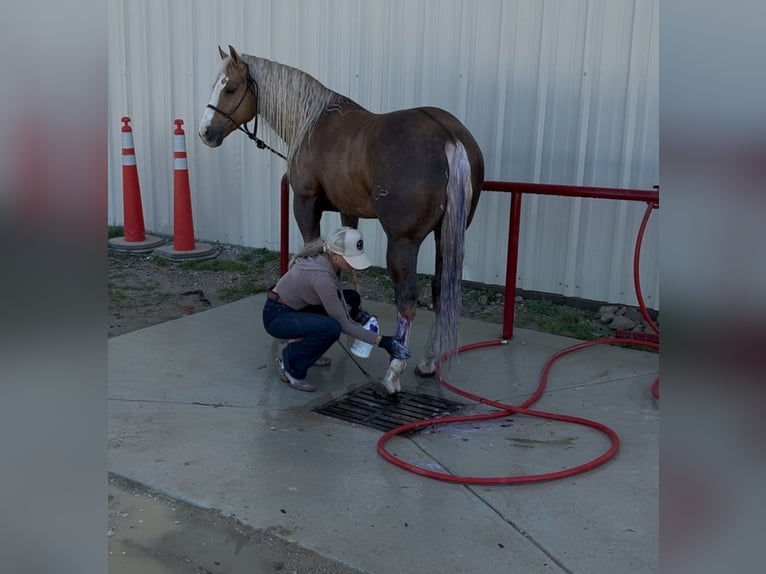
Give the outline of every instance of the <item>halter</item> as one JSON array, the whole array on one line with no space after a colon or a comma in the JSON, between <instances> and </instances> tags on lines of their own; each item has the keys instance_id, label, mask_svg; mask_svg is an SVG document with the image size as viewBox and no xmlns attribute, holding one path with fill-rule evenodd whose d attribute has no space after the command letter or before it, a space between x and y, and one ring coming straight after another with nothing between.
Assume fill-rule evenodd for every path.
<instances>
[{"instance_id":1,"label":"halter","mask_svg":"<svg viewBox=\"0 0 766 574\"><path fill-rule=\"evenodd\" d=\"M255 142L259 149L267 149L284 159L288 159L284 155L267 145L264 141L257 137L259 89L257 84L251 75L248 68L246 75L247 88L237 104L231 112L226 112L213 105L208 103L206 107L221 115L235 125L237 130L239 130L246 134L248 138ZM254 97L255 104L254 127L252 133L248 128L246 122L242 124L237 124L231 117L237 110L243 102L249 91Z\"/></svg>"}]
</instances>

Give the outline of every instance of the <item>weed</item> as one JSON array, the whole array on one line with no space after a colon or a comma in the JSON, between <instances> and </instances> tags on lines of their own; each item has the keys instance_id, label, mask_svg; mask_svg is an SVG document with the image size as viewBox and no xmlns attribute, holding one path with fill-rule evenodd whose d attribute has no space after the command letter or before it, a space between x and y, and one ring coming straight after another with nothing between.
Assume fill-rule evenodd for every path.
<instances>
[{"instance_id":1,"label":"weed","mask_svg":"<svg viewBox=\"0 0 766 574\"><path fill-rule=\"evenodd\" d=\"M121 302L128 300L128 295L117 286L110 281L107 286L108 288L108 299Z\"/></svg>"},{"instance_id":2,"label":"weed","mask_svg":"<svg viewBox=\"0 0 766 574\"><path fill-rule=\"evenodd\" d=\"M255 272L260 272L270 266L272 266L279 262L280 258L279 252L270 251L264 248L254 250L250 255L251 258L256 258L253 268Z\"/></svg>"},{"instance_id":3,"label":"weed","mask_svg":"<svg viewBox=\"0 0 766 574\"><path fill-rule=\"evenodd\" d=\"M480 290L480 296L485 296L487 303L493 303L498 301L501 295L498 291L493 289L486 288Z\"/></svg>"},{"instance_id":4,"label":"weed","mask_svg":"<svg viewBox=\"0 0 766 574\"><path fill-rule=\"evenodd\" d=\"M124 226L108 226L108 239L124 236Z\"/></svg>"},{"instance_id":5,"label":"weed","mask_svg":"<svg viewBox=\"0 0 766 574\"><path fill-rule=\"evenodd\" d=\"M265 248L258 248L254 250L254 255L256 255L263 260L269 262L275 262L279 261L280 253L276 251L271 251Z\"/></svg>"},{"instance_id":6,"label":"weed","mask_svg":"<svg viewBox=\"0 0 766 574\"><path fill-rule=\"evenodd\" d=\"M370 267L363 271L365 275L370 278L385 279L389 279L389 276L387 270L377 267Z\"/></svg>"},{"instance_id":7,"label":"weed","mask_svg":"<svg viewBox=\"0 0 766 574\"><path fill-rule=\"evenodd\" d=\"M159 284L155 281L146 281L144 282L126 285L121 286L120 288L127 291L157 291L159 288Z\"/></svg>"},{"instance_id":8,"label":"weed","mask_svg":"<svg viewBox=\"0 0 766 574\"><path fill-rule=\"evenodd\" d=\"M191 261L183 262L180 267L184 270L201 271L215 272L224 271L244 272L248 271L248 265L242 261L220 260L215 259L216 260Z\"/></svg>"},{"instance_id":9,"label":"weed","mask_svg":"<svg viewBox=\"0 0 766 574\"><path fill-rule=\"evenodd\" d=\"M264 292L268 289L262 285L254 283L253 281L248 281L237 287L233 287L223 288L218 291L218 295L225 301L231 301Z\"/></svg>"},{"instance_id":10,"label":"weed","mask_svg":"<svg viewBox=\"0 0 766 574\"><path fill-rule=\"evenodd\" d=\"M593 312L577 309L573 309L563 305L558 305L546 299L533 299L525 301L517 316L517 325L558 335L587 340L591 340L599 336L594 332L593 325L596 316Z\"/></svg>"},{"instance_id":11,"label":"weed","mask_svg":"<svg viewBox=\"0 0 766 574\"><path fill-rule=\"evenodd\" d=\"M524 305L525 309L531 313L549 317L556 317L560 312L560 306L555 304L547 299L531 299L529 300L525 300Z\"/></svg>"}]
</instances>

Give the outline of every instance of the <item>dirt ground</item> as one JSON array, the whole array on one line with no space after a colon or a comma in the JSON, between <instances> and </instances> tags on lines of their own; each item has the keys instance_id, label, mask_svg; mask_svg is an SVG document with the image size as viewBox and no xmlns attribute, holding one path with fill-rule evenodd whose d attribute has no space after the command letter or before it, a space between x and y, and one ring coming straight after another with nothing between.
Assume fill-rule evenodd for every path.
<instances>
[{"instance_id":1,"label":"dirt ground","mask_svg":"<svg viewBox=\"0 0 766 574\"><path fill-rule=\"evenodd\" d=\"M109 570L110 574L251 573L283 572L287 573L350 574L357 571L288 542L271 532L254 530L213 510L200 509L160 495L140 485L110 474L108 532ZM108 267L108 334L110 338L194 313L198 313L264 291L279 278L279 258L276 252L222 244L217 257L204 261L170 262L157 256L110 252ZM600 321L597 311L557 304L545 299L516 299L516 325L585 339L607 336L612 332ZM502 324L504 301L502 290L493 287L475 285L463 287L463 316ZM358 274L359 289L364 300L393 302L393 288L383 269L368 269ZM420 279L420 307L430 308L429 278L423 275ZM118 235L120 230L109 230L112 236Z\"/></svg>"},{"instance_id":2,"label":"dirt ground","mask_svg":"<svg viewBox=\"0 0 766 574\"><path fill-rule=\"evenodd\" d=\"M122 477L110 476L108 487L108 569L110 574L244 574L280 572L287 574L358 574L359 571L321 556L314 552L287 542L272 532L253 529L243 525L233 518L223 516L215 510L201 509L164 496Z\"/></svg>"},{"instance_id":3,"label":"dirt ground","mask_svg":"<svg viewBox=\"0 0 766 574\"><path fill-rule=\"evenodd\" d=\"M263 292L279 279L279 255L275 252L221 244L219 254L213 259L199 261L171 262L154 255L135 255L120 253L110 253L108 278L109 300L109 337L115 336L225 304L250 295ZM502 323L503 297L501 292L483 287L463 289L463 316ZM363 299L393 303L393 287L384 269L368 269L356 275ZM424 308L431 308L429 277L423 275L419 279L421 298L418 304ZM345 280L350 283L352 277L346 276Z\"/></svg>"},{"instance_id":4,"label":"dirt ground","mask_svg":"<svg viewBox=\"0 0 766 574\"><path fill-rule=\"evenodd\" d=\"M139 255L110 252L108 268L108 336L112 337L222 305L264 291L279 279L279 256L276 252L230 245L220 245L220 253L213 259L201 261L171 262L154 255ZM598 306L567 303L536 297L515 298L515 326L584 339L610 336L614 332L599 320ZM462 292L462 316L499 324L503 323L504 297L500 286L464 285ZM384 269L370 268L356 275L362 299L393 303L393 287ZM419 278L420 294L419 307L431 309L430 277L421 274Z\"/></svg>"}]
</instances>

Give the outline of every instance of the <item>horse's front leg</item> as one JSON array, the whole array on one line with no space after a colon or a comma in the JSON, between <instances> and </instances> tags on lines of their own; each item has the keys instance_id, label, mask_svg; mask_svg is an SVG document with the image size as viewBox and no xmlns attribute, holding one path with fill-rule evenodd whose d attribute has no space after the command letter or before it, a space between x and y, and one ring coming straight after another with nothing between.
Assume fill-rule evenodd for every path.
<instances>
[{"instance_id":1,"label":"horse's front leg","mask_svg":"<svg viewBox=\"0 0 766 574\"><path fill-rule=\"evenodd\" d=\"M322 213L321 204L319 200L321 190L308 186L294 186L293 213L300 232L305 244L320 237L320 225Z\"/></svg>"},{"instance_id":2,"label":"horse's front leg","mask_svg":"<svg viewBox=\"0 0 766 574\"><path fill-rule=\"evenodd\" d=\"M342 213L340 215L342 225L358 229L358 224L359 218L356 216L349 215ZM359 285L358 276L355 269L352 268L350 272L351 274L351 280L352 286L355 291L360 292Z\"/></svg>"},{"instance_id":3,"label":"horse's front leg","mask_svg":"<svg viewBox=\"0 0 766 574\"><path fill-rule=\"evenodd\" d=\"M407 362L401 359L391 359L387 370L382 381L382 385L386 390L388 394L393 394L401 391L400 377L406 368ZM407 319L397 312L397 328L395 337L405 344L409 349L411 320Z\"/></svg>"},{"instance_id":4,"label":"horse's front leg","mask_svg":"<svg viewBox=\"0 0 766 574\"><path fill-rule=\"evenodd\" d=\"M410 241L393 241L389 238L387 253L387 267L395 288L395 301L397 309L397 324L395 336L405 345L409 348L411 336L410 328L415 316L418 293L416 268L419 243L414 243ZM400 377L406 368L407 360L397 359L392 359L382 381L383 386L389 395L401 391Z\"/></svg>"}]
</instances>

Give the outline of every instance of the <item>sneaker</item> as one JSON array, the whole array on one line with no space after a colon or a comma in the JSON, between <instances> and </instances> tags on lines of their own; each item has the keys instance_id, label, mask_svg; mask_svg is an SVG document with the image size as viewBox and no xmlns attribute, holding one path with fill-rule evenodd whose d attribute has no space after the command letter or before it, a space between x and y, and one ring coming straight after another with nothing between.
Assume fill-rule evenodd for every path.
<instances>
[{"instance_id":1,"label":"sneaker","mask_svg":"<svg viewBox=\"0 0 766 574\"><path fill-rule=\"evenodd\" d=\"M331 364L331 359L328 357L322 356L314 362L313 366L318 367L329 367Z\"/></svg>"},{"instance_id":2,"label":"sneaker","mask_svg":"<svg viewBox=\"0 0 766 574\"><path fill-rule=\"evenodd\" d=\"M315 392L317 387L303 379L296 379L286 370L281 359L277 359L280 371L280 379L288 384L295 389L307 392Z\"/></svg>"}]
</instances>

